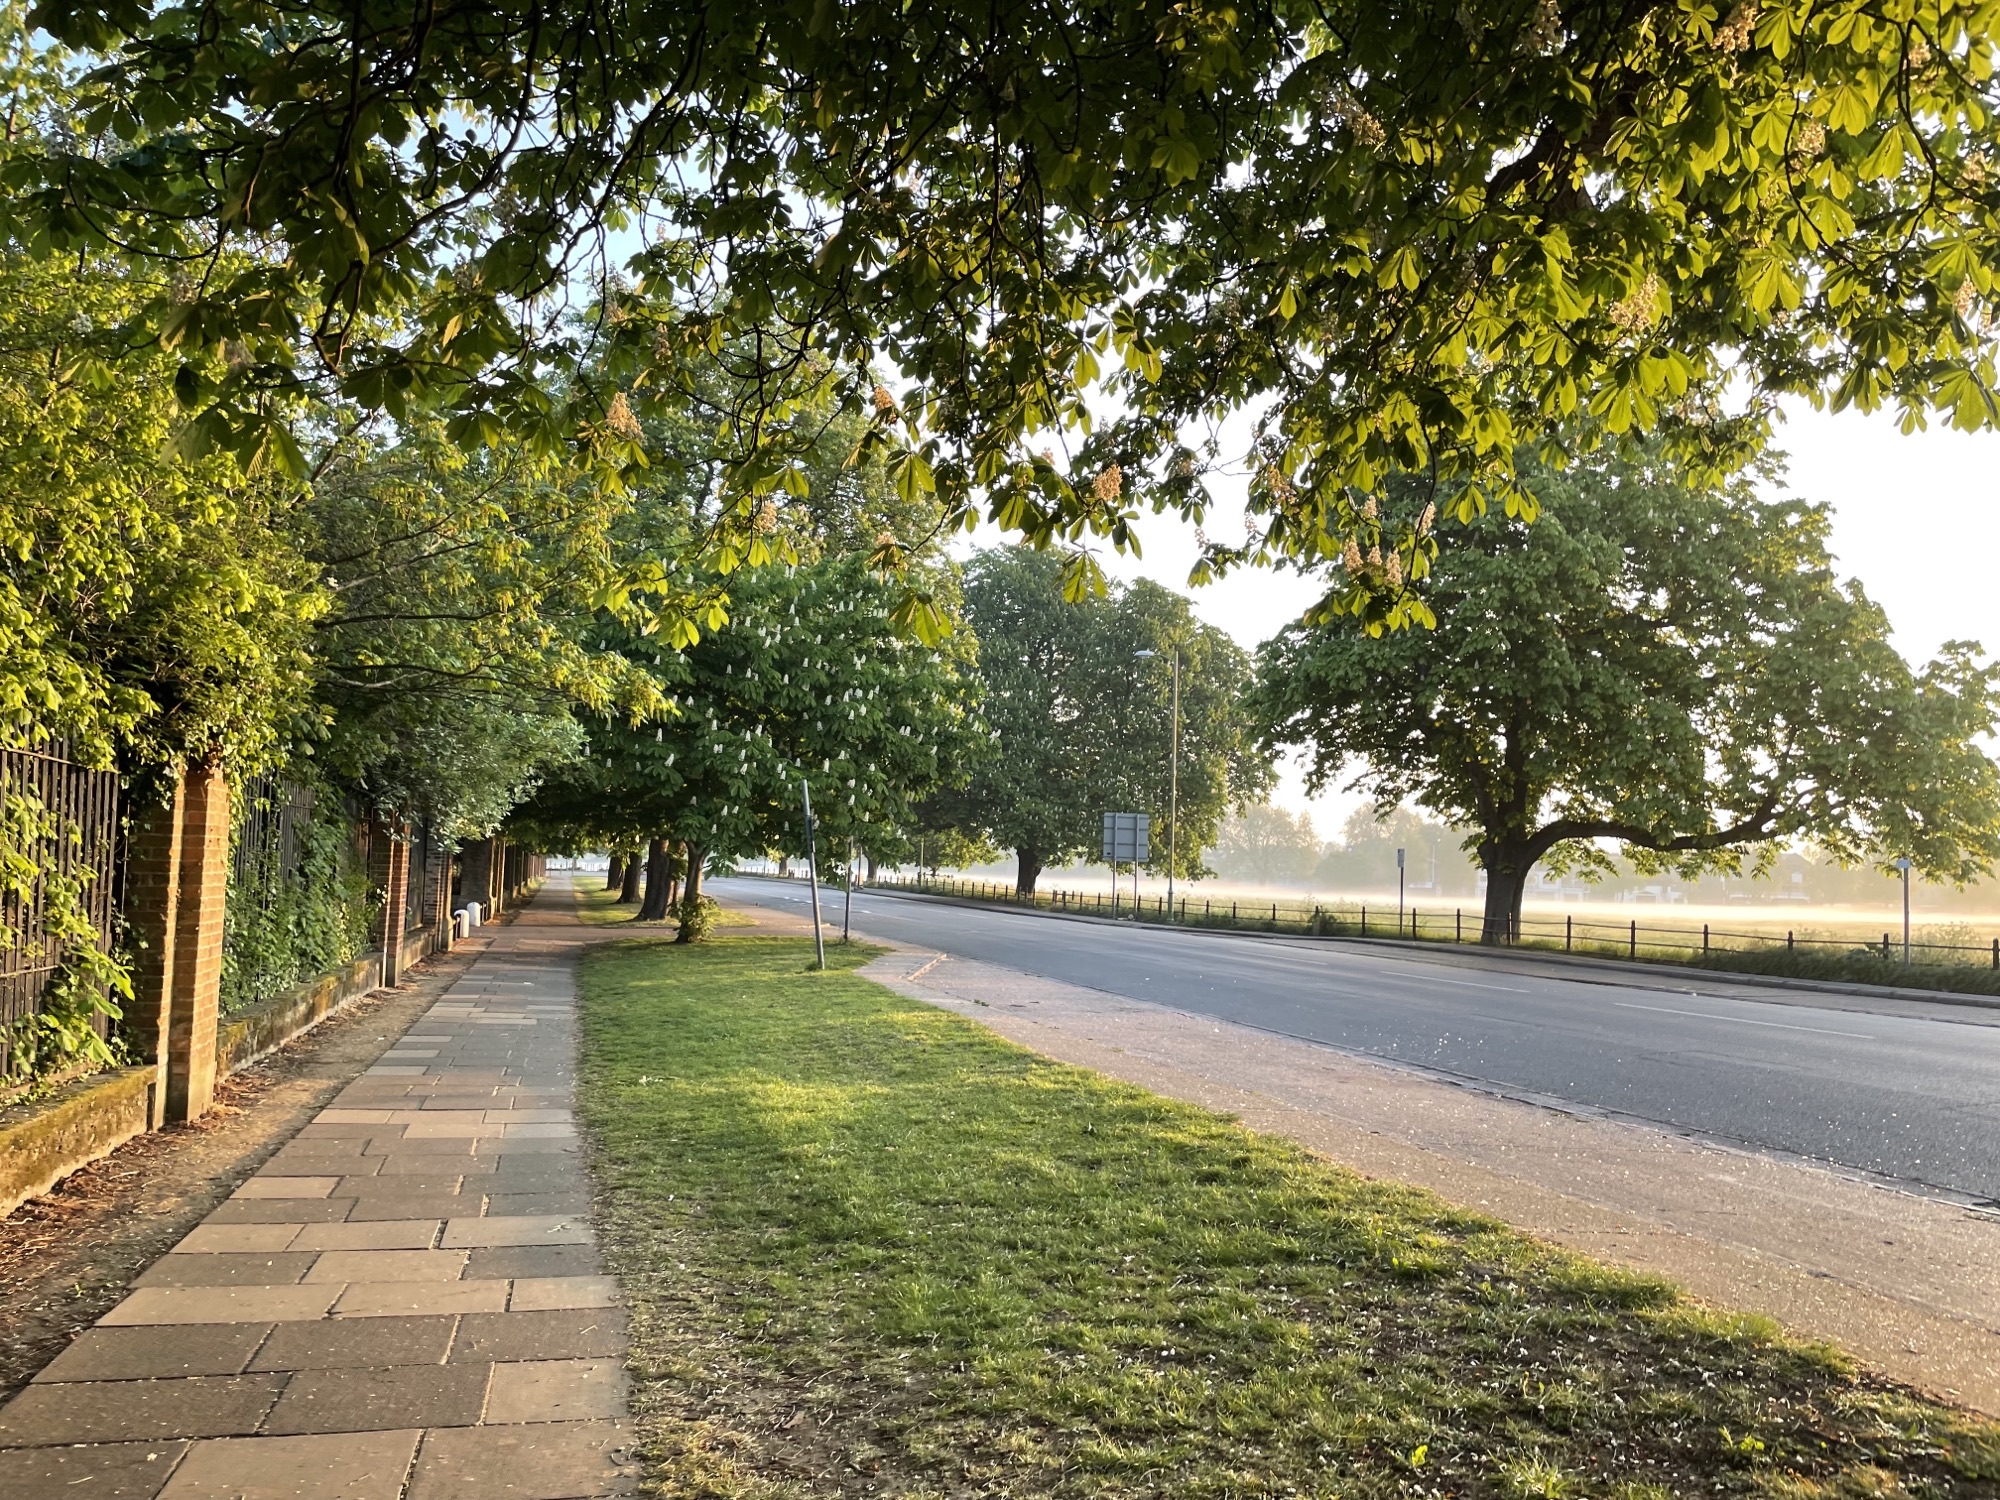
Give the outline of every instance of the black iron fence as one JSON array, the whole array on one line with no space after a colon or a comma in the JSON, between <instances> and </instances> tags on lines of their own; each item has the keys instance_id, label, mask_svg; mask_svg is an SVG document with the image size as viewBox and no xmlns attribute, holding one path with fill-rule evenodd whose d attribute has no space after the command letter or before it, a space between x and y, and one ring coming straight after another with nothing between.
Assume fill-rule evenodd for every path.
<instances>
[{"instance_id":1,"label":"black iron fence","mask_svg":"<svg viewBox=\"0 0 2000 1500\"><path fill-rule=\"evenodd\" d=\"M312 787L268 775L249 782L238 795L231 889L255 892L258 899L268 901L288 882L296 882L309 855L308 837L313 826L317 797Z\"/></svg>"},{"instance_id":2,"label":"black iron fence","mask_svg":"<svg viewBox=\"0 0 2000 1500\"><path fill-rule=\"evenodd\" d=\"M64 968L69 940L62 934L79 916L93 931L100 951L111 952L118 940L118 886L123 854L119 778L114 772L91 769L70 759L66 747L58 741L35 749L0 749L0 818L4 818L4 875L0 877L0 1077L10 1076L9 1039L15 1024L38 1013L46 990ZM52 902L61 899L68 908L67 921L53 921ZM107 1035L108 1018L100 1015L91 1024L100 1036Z\"/></svg>"}]
</instances>

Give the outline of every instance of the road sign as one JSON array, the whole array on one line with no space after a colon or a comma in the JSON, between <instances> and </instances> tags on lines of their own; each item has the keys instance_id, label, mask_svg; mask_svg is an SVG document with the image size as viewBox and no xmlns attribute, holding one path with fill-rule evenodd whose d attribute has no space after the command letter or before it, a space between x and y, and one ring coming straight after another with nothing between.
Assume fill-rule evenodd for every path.
<instances>
[{"instance_id":1,"label":"road sign","mask_svg":"<svg viewBox=\"0 0 2000 1500\"><path fill-rule=\"evenodd\" d=\"M1406 849L1399 847L1396 851L1396 861L1398 870L1401 871L1405 869L1406 859Z\"/></svg>"},{"instance_id":2,"label":"road sign","mask_svg":"<svg viewBox=\"0 0 2000 1500\"><path fill-rule=\"evenodd\" d=\"M1103 815L1102 859L1111 864L1137 864L1149 860L1149 839L1150 815L1142 813L1107 813Z\"/></svg>"}]
</instances>

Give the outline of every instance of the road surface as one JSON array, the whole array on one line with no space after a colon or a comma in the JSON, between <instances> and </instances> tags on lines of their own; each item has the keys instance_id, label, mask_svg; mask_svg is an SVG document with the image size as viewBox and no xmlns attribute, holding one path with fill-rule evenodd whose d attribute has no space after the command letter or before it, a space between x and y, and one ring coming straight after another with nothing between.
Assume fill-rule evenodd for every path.
<instances>
[{"instance_id":1,"label":"road surface","mask_svg":"<svg viewBox=\"0 0 2000 1500\"><path fill-rule=\"evenodd\" d=\"M1660 1124L1716 1140L1843 1166L1924 1190L1990 1204L2000 1195L2000 1013L1890 1002L1877 1014L1865 999L1803 1004L1795 993L1781 999L1573 980L1499 963L1481 967L1359 945L1251 940L1212 933L1063 920L893 895L855 894L855 931L1251 1026L1452 1077L1492 1090ZM730 902L801 913L808 898L805 886L756 878L712 881L714 894ZM827 891L823 914L838 924L840 895Z\"/></svg>"}]
</instances>

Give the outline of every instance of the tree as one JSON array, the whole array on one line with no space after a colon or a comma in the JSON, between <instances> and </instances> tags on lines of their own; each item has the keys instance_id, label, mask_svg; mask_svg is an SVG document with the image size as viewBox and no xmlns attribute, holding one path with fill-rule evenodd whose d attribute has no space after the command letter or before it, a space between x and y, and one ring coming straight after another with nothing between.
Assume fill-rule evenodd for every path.
<instances>
[{"instance_id":1,"label":"tree","mask_svg":"<svg viewBox=\"0 0 2000 1500\"><path fill-rule=\"evenodd\" d=\"M1384 818L1376 808L1362 807L1352 812L1344 824L1340 841L1329 846L1311 877L1315 889L1384 890L1397 886L1396 849L1406 850L1406 878L1409 888L1442 896L1447 890L1469 892L1476 888L1476 874L1462 851L1463 832L1425 818L1408 807L1396 807Z\"/></svg>"},{"instance_id":2,"label":"tree","mask_svg":"<svg viewBox=\"0 0 2000 1500\"><path fill-rule=\"evenodd\" d=\"M577 828L654 840L653 860L663 859L669 839L687 844L685 907L698 901L705 862L777 848L804 853L801 780L812 786L819 855L828 868L841 859L849 838L865 841L873 829L909 818L911 806L950 774L978 694L967 679L968 640L943 653L903 639L891 628L892 589L852 556L749 570L733 582L730 619L687 650L671 654L615 621L603 622L598 645L655 674L668 705L663 718L633 721L608 715L590 724L588 752L579 763L553 774L521 812L523 826Z\"/></svg>"},{"instance_id":3,"label":"tree","mask_svg":"<svg viewBox=\"0 0 2000 1500\"><path fill-rule=\"evenodd\" d=\"M108 355L104 336L146 292L125 267L110 259L65 268L13 255L0 257L0 542L8 561L0 573L0 719L17 743L63 736L82 759L140 769L215 753L244 768L266 763L277 753L306 697L310 624L328 603L309 571L273 527L295 497L295 486L249 478L225 455L187 463L171 452L178 419L171 359Z\"/></svg>"},{"instance_id":4,"label":"tree","mask_svg":"<svg viewBox=\"0 0 2000 1500\"><path fill-rule=\"evenodd\" d=\"M1261 402L1270 413L1253 498L1264 523L1251 546L1212 549L1210 566L1269 553L1310 558L1381 545L1415 573L1424 537L1379 533L1356 503L1386 473L1423 472L1449 512L1475 515L1490 495L1519 506L1510 459L1587 406L1612 430L1660 428L1734 450L1780 392L1991 421L1992 353L1980 310L2000 269L1993 24L1981 1L1644 5L1596 0L1204 4L785 0L727 11L639 0L610 15L552 15L525 0L305 0L276 27L256 0L45 0L22 26L88 52L84 132L33 132L6 154L13 236L62 256L114 243L200 270L134 318L136 341L176 353L199 439L291 464L281 395L311 383L393 417L431 405L471 444L503 425L540 443L574 437L617 469L615 390L680 401L689 362L737 350L731 486L749 494L782 482L785 428L763 420L824 379L867 403L879 355L910 381L877 403L898 478L1039 544L1128 535L1133 491L1200 515L1202 457L1177 441L1186 416ZM1420 596L1381 572L1351 575L1343 604L1379 624L1411 618ZM1745 423L1716 421L1701 392L1733 370L1758 403ZM1052 424L1079 436L1060 464L1025 447ZM551 396L540 377L551 367L607 372ZM1091 393L1109 384L1121 417L1091 427ZM597 314L581 321L551 315L579 287Z\"/></svg>"},{"instance_id":5,"label":"tree","mask_svg":"<svg viewBox=\"0 0 2000 1500\"><path fill-rule=\"evenodd\" d=\"M1061 562L1055 557L1019 547L979 552L968 565L964 585L966 617L977 638L990 750L971 760L965 785L939 797L930 814L941 823L1016 852L1018 888L1032 893L1043 868L1098 850L1104 811L1147 811L1153 816L1152 869L1165 870L1172 733L1169 654L1177 642L1181 657L1178 872L1184 879L1201 873L1200 851L1212 844L1222 814L1231 804L1258 797L1270 782L1269 761L1252 748L1239 696L1251 677L1249 659L1224 634L1195 622L1186 599L1148 582L1067 603ZM1142 662L1135 654L1144 648L1157 654Z\"/></svg>"},{"instance_id":6,"label":"tree","mask_svg":"<svg viewBox=\"0 0 2000 1500\"><path fill-rule=\"evenodd\" d=\"M1602 862L1595 840L1617 840L1641 867L1738 868L1747 850L1768 862L1784 839L1809 840L1844 862L1883 861L1906 852L1933 878L1970 879L2000 855L2000 771L1977 744L2000 713L2000 670L1959 642L1916 672L1890 646L1888 621L1857 587L1835 579L1826 549L1827 512L1795 500L1758 502L1743 481L1727 489L1690 483L1665 462L1601 460L1537 477L1545 514L1531 531L1497 515L1475 523L1422 587L1439 628L1374 636L1349 628L1297 625L1261 648L1255 706L1266 742L1308 746L1314 785L1324 784L1352 757L1364 762L1355 781L1385 807L1409 800L1474 833L1468 843L1488 878L1484 935L1492 943L1516 929L1526 876L1537 861Z\"/></svg>"},{"instance_id":7,"label":"tree","mask_svg":"<svg viewBox=\"0 0 2000 1500\"><path fill-rule=\"evenodd\" d=\"M1314 830L1309 812L1293 813L1263 802L1238 810L1221 823L1212 854L1215 871L1224 878L1258 884L1296 884L1310 877L1321 859L1322 845Z\"/></svg>"},{"instance_id":8,"label":"tree","mask_svg":"<svg viewBox=\"0 0 2000 1500\"><path fill-rule=\"evenodd\" d=\"M316 690L327 721L315 756L371 804L427 820L449 838L485 836L548 768L575 755L583 740L571 710L634 716L655 711L662 702L654 677L589 644L607 593L659 551L654 538L630 534L628 497L608 492L566 460L541 458L510 441L467 455L445 440L434 423L412 422L387 433L350 429L327 443L312 490L283 522L331 596L313 631Z\"/></svg>"}]
</instances>

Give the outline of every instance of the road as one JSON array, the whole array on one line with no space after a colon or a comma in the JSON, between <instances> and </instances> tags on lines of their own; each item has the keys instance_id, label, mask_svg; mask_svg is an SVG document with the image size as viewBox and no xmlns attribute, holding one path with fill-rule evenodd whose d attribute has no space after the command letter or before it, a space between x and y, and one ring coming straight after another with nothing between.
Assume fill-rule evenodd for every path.
<instances>
[{"instance_id":1,"label":"road","mask_svg":"<svg viewBox=\"0 0 2000 1500\"><path fill-rule=\"evenodd\" d=\"M1501 963L1486 967L1355 945L1251 940L1210 933L1062 920L891 895L856 893L855 931L1234 1022L1445 1075L1493 1090L1665 1125L1707 1138L1844 1166L1921 1189L1980 1201L2000 1200L2000 1029L1994 1012L1891 1004L1902 1014L1873 1013L1861 999L1833 1005L1552 977ZM756 878L712 881L722 900L800 913L808 900L805 887ZM829 891L824 913L838 922L839 895Z\"/></svg>"}]
</instances>

